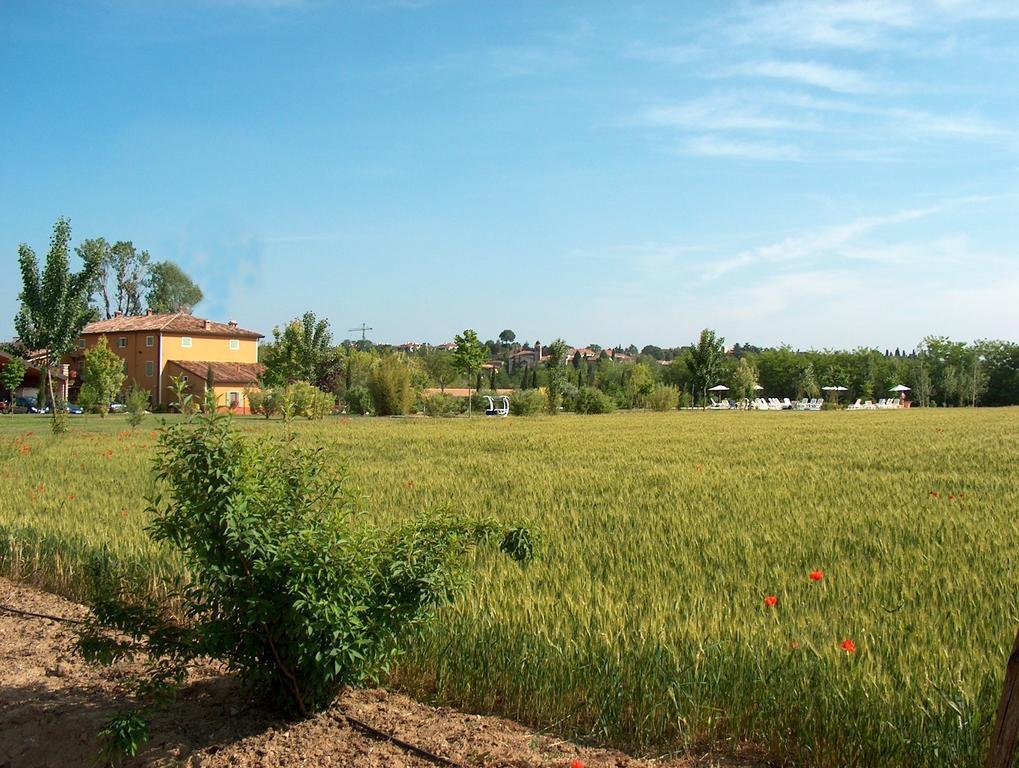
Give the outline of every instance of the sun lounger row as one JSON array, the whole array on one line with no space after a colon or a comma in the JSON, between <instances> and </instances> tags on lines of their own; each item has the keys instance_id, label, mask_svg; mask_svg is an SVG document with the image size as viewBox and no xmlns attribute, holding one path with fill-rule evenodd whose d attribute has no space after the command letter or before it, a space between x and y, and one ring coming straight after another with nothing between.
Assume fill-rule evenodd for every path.
<instances>
[{"instance_id":1,"label":"sun lounger row","mask_svg":"<svg viewBox=\"0 0 1019 768\"><path fill-rule=\"evenodd\" d=\"M847 406L847 410L862 410L885 409L897 409L901 407L901 402L899 398L880 399L876 404L869 400L862 402L859 398L851 405Z\"/></svg>"},{"instance_id":2,"label":"sun lounger row","mask_svg":"<svg viewBox=\"0 0 1019 768\"><path fill-rule=\"evenodd\" d=\"M821 411L824 401L822 398L814 398L812 399L804 398L794 404L793 408L796 410L807 411Z\"/></svg>"}]
</instances>

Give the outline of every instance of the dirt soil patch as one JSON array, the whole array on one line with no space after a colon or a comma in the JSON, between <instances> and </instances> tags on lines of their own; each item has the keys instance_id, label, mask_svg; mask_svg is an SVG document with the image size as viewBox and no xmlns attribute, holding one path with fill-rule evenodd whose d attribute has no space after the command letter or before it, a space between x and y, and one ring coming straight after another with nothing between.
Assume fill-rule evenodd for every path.
<instances>
[{"instance_id":1,"label":"dirt soil patch","mask_svg":"<svg viewBox=\"0 0 1019 768\"><path fill-rule=\"evenodd\" d=\"M580 746L547 734L536 733L507 720L423 705L402 695L378 689L347 692L329 711L297 724L281 720L262 708L243 705L245 700L235 680L211 667L195 670L179 701L153 719L150 740L129 766L181 766L188 768L315 766L344 766L433 768L437 765L392 743L374 738L349 725L346 715L465 767L506 767L569 766L574 759L591 768L627 768L719 766L748 768L756 763L750 757L733 760L707 756L643 761L615 751ZM0 611L0 768L40 768L93 765L98 746L97 730L118 710L128 705L126 682L129 665L102 670L85 664L73 651L73 627L49 620L23 617ZM56 596L0 578L0 605L57 616L81 617L85 608Z\"/></svg>"}]
</instances>

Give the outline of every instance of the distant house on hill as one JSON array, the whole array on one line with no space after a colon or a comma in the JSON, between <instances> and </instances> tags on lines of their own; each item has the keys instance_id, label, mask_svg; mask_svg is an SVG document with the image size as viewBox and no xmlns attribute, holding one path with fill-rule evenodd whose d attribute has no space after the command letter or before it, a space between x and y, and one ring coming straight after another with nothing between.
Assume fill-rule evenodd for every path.
<instances>
[{"instance_id":1,"label":"distant house on hill","mask_svg":"<svg viewBox=\"0 0 1019 768\"><path fill-rule=\"evenodd\" d=\"M211 369L217 398L222 406L233 407L240 412L249 412L243 388L255 385L263 368L257 361L257 346L263 334L241 328L233 321L222 323L201 318L182 312L156 314L149 311L144 315L132 316L116 315L112 318L91 323L83 328L76 350L66 361L72 369L72 397L80 386L80 372L86 350L105 337L111 350L123 358L128 380L148 390L155 405L172 403L171 378L179 376L188 382L191 393L198 400L204 396L207 373Z\"/></svg>"}]
</instances>

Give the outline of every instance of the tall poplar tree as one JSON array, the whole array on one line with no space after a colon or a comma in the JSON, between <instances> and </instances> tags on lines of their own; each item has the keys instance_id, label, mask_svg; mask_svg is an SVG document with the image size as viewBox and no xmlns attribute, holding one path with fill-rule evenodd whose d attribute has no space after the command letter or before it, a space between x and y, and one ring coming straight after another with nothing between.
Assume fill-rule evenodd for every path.
<instances>
[{"instance_id":1,"label":"tall poplar tree","mask_svg":"<svg viewBox=\"0 0 1019 768\"><path fill-rule=\"evenodd\" d=\"M21 343L26 349L40 353L40 364L46 369L46 384L53 417L58 417L52 382L52 367L73 350L82 329L94 316L89 300L102 267L94 252L82 252L83 268L77 273L71 273L69 261L70 221L61 216L54 225L44 268L40 272L38 260L33 250L26 244L20 244L18 256L23 285L20 295L20 308L13 322Z\"/></svg>"}]
</instances>

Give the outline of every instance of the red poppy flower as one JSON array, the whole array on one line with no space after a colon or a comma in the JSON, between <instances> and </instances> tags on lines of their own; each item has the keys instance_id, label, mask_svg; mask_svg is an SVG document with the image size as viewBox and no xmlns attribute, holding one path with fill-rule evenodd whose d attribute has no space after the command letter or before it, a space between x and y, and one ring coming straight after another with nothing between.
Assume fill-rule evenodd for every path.
<instances>
[{"instance_id":1,"label":"red poppy flower","mask_svg":"<svg viewBox=\"0 0 1019 768\"><path fill-rule=\"evenodd\" d=\"M764 601L765 605L769 607L776 607L778 600L777 596L773 595L765 596Z\"/></svg>"},{"instance_id":2,"label":"red poppy flower","mask_svg":"<svg viewBox=\"0 0 1019 768\"><path fill-rule=\"evenodd\" d=\"M809 577L813 581L819 581L824 578L824 574L822 570L817 570L810 572Z\"/></svg>"},{"instance_id":3,"label":"red poppy flower","mask_svg":"<svg viewBox=\"0 0 1019 768\"><path fill-rule=\"evenodd\" d=\"M793 650L797 650L801 648L801 643L797 641L791 641L790 644L790 648Z\"/></svg>"},{"instance_id":4,"label":"red poppy flower","mask_svg":"<svg viewBox=\"0 0 1019 768\"><path fill-rule=\"evenodd\" d=\"M933 498L939 498L939 493L936 491L931 491L929 495Z\"/></svg>"},{"instance_id":5,"label":"red poppy flower","mask_svg":"<svg viewBox=\"0 0 1019 768\"><path fill-rule=\"evenodd\" d=\"M848 653L855 653L857 649L854 642L851 640L847 639L842 642L840 647Z\"/></svg>"},{"instance_id":6,"label":"red poppy flower","mask_svg":"<svg viewBox=\"0 0 1019 768\"><path fill-rule=\"evenodd\" d=\"M584 763L578 759L574 759L570 764L570 768L584 768Z\"/></svg>"},{"instance_id":7,"label":"red poppy flower","mask_svg":"<svg viewBox=\"0 0 1019 768\"><path fill-rule=\"evenodd\" d=\"M953 501L955 500L955 496L953 495L949 495L948 498L949 501Z\"/></svg>"}]
</instances>

